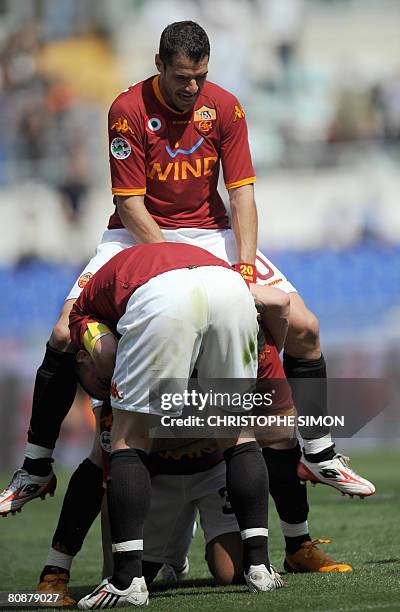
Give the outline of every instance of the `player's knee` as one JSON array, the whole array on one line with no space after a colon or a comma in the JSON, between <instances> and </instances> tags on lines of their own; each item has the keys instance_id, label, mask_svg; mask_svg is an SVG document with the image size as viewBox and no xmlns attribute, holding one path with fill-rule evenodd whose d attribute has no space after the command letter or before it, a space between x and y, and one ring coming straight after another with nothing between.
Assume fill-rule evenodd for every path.
<instances>
[{"instance_id":1,"label":"player's knee","mask_svg":"<svg viewBox=\"0 0 400 612\"><path fill-rule=\"evenodd\" d=\"M291 345L295 344L297 349L304 348L308 350L319 350L319 336L320 332L318 319L314 313L305 307L303 308L301 313L296 313L296 317L292 320L292 316L290 319L290 325L288 335L288 341ZM291 354L291 350L287 351Z\"/></svg>"},{"instance_id":2,"label":"player's knee","mask_svg":"<svg viewBox=\"0 0 400 612\"><path fill-rule=\"evenodd\" d=\"M217 585L223 586L243 582L242 545L239 533L235 532L219 536L207 544L206 549L206 560L210 571Z\"/></svg>"},{"instance_id":3,"label":"player's knee","mask_svg":"<svg viewBox=\"0 0 400 612\"><path fill-rule=\"evenodd\" d=\"M215 581L216 585L221 586L225 586L238 583L242 581L242 575L237 571L232 563L224 562L226 563L216 563L214 558L213 560L208 560L208 566L211 573Z\"/></svg>"},{"instance_id":4,"label":"player's knee","mask_svg":"<svg viewBox=\"0 0 400 612\"><path fill-rule=\"evenodd\" d=\"M61 319L60 319L53 328L51 336L49 342L51 347L56 349L60 351L65 351L69 349L71 345L71 341L69 328L67 324Z\"/></svg>"},{"instance_id":5,"label":"player's knee","mask_svg":"<svg viewBox=\"0 0 400 612\"><path fill-rule=\"evenodd\" d=\"M304 328L303 332L305 341L308 346L312 346L319 345L319 335L320 331L319 326L319 321L314 313L307 309L307 310L304 316Z\"/></svg>"},{"instance_id":6,"label":"player's knee","mask_svg":"<svg viewBox=\"0 0 400 612\"><path fill-rule=\"evenodd\" d=\"M238 582L237 578L234 573L234 571L232 571L228 568L224 568L212 566L209 563L209 566L211 573L214 578L216 585L221 586L225 586L229 585L234 584Z\"/></svg>"}]
</instances>

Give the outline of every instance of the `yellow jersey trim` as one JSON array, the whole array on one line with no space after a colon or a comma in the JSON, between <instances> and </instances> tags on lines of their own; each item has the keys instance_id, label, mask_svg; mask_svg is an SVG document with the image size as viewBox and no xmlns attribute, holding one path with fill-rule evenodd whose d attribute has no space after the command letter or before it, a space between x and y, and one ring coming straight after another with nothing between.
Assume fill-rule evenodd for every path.
<instances>
[{"instance_id":1,"label":"yellow jersey trim","mask_svg":"<svg viewBox=\"0 0 400 612\"><path fill-rule=\"evenodd\" d=\"M153 90L156 97L159 102L170 111L174 113L174 114L181 115L185 114L184 112L178 111L169 106L164 99L159 86L159 75L158 75L156 76L155 76L152 82Z\"/></svg>"},{"instance_id":2,"label":"yellow jersey trim","mask_svg":"<svg viewBox=\"0 0 400 612\"><path fill-rule=\"evenodd\" d=\"M256 176L253 176L233 183L225 184L225 185L228 190L231 189L239 187L245 185L254 183L256 180Z\"/></svg>"},{"instance_id":3,"label":"yellow jersey trim","mask_svg":"<svg viewBox=\"0 0 400 612\"><path fill-rule=\"evenodd\" d=\"M145 195L146 193L146 188L142 189L128 189L112 188L112 194L115 195L125 196L136 195Z\"/></svg>"}]
</instances>

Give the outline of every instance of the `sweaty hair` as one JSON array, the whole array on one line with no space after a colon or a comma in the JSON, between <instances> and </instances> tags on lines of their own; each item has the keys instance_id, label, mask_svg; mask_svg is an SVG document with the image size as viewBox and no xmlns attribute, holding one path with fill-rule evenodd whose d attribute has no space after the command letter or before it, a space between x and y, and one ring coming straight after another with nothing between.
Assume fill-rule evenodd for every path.
<instances>
[{"instance_id":1,"label":"sweaty hair","mask_svg":"<svg viewBox=\"0 0 400 612\"><path fill-rule=\"evenodd\" d=\"M187 57L196 63L205 57L209 57L210 53L210 46L208 36L202 27L193 21L181 21L170 24L166 27L162 33L160 41L159 54L160 58L165 65L171 65L175 55L182 55Z\"/></svg>"}]
</instances>

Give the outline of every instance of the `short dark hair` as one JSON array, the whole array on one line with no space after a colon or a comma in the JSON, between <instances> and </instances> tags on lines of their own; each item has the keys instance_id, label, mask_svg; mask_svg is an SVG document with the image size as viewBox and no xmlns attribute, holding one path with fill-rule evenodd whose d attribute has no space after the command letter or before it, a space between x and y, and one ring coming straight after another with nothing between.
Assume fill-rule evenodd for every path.
<instances>
[{"instance_id":1,"label":"short dark hair","mask_svg":"<svg viewBox=\"0 0 400 612\"><path fill-rule=\"evenodd\" d=\"M182 55L189 58L196 63L205 57L209 57L210 53L210 45L208 37L204 29L199 25L192 21L175 22L167 26L162 33L160 40L159 53L160 58L165 65L171 65L175 55Z\"/></svg>"}]
</instances>

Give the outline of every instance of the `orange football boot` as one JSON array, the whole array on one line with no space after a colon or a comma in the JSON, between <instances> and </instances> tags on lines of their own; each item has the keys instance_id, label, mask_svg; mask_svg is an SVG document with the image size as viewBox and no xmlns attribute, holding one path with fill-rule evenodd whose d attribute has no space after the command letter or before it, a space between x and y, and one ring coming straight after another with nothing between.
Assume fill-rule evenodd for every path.
<instances>
[{"instance_id":1,"label":"orange football boot","mask_svg":"<svg viewBox=\"0 0 400 612\"><path fill-rule=\"evenodd\" d=\"M76 605L76 601L69 595L68 588L69 577L67 573L62 573L52 574L50 573L45 575L37 587L37 592L47 594L58 594L59 596L56 602L52 597L52 601L44 602L40 602L41 607L58 608L69 607L73 607Z\"/></svg>"},{"instance_id":2,"label":"orange football boot","mask_svg":"<svg viewBox=\"0 0 400 612\"><path fill-rule=\"evenodd\" d=\"M286 552L284 563L284 569L290 573L297 573L318 572L322 573L331 572L351 572L353 569L351 565L337 562L323 551L317 547L317 544L326 544L331 542L331 540L325 539L319 539L315 540L302 542L300 550L292 554Z\"/></svg>"}]
</instances>

